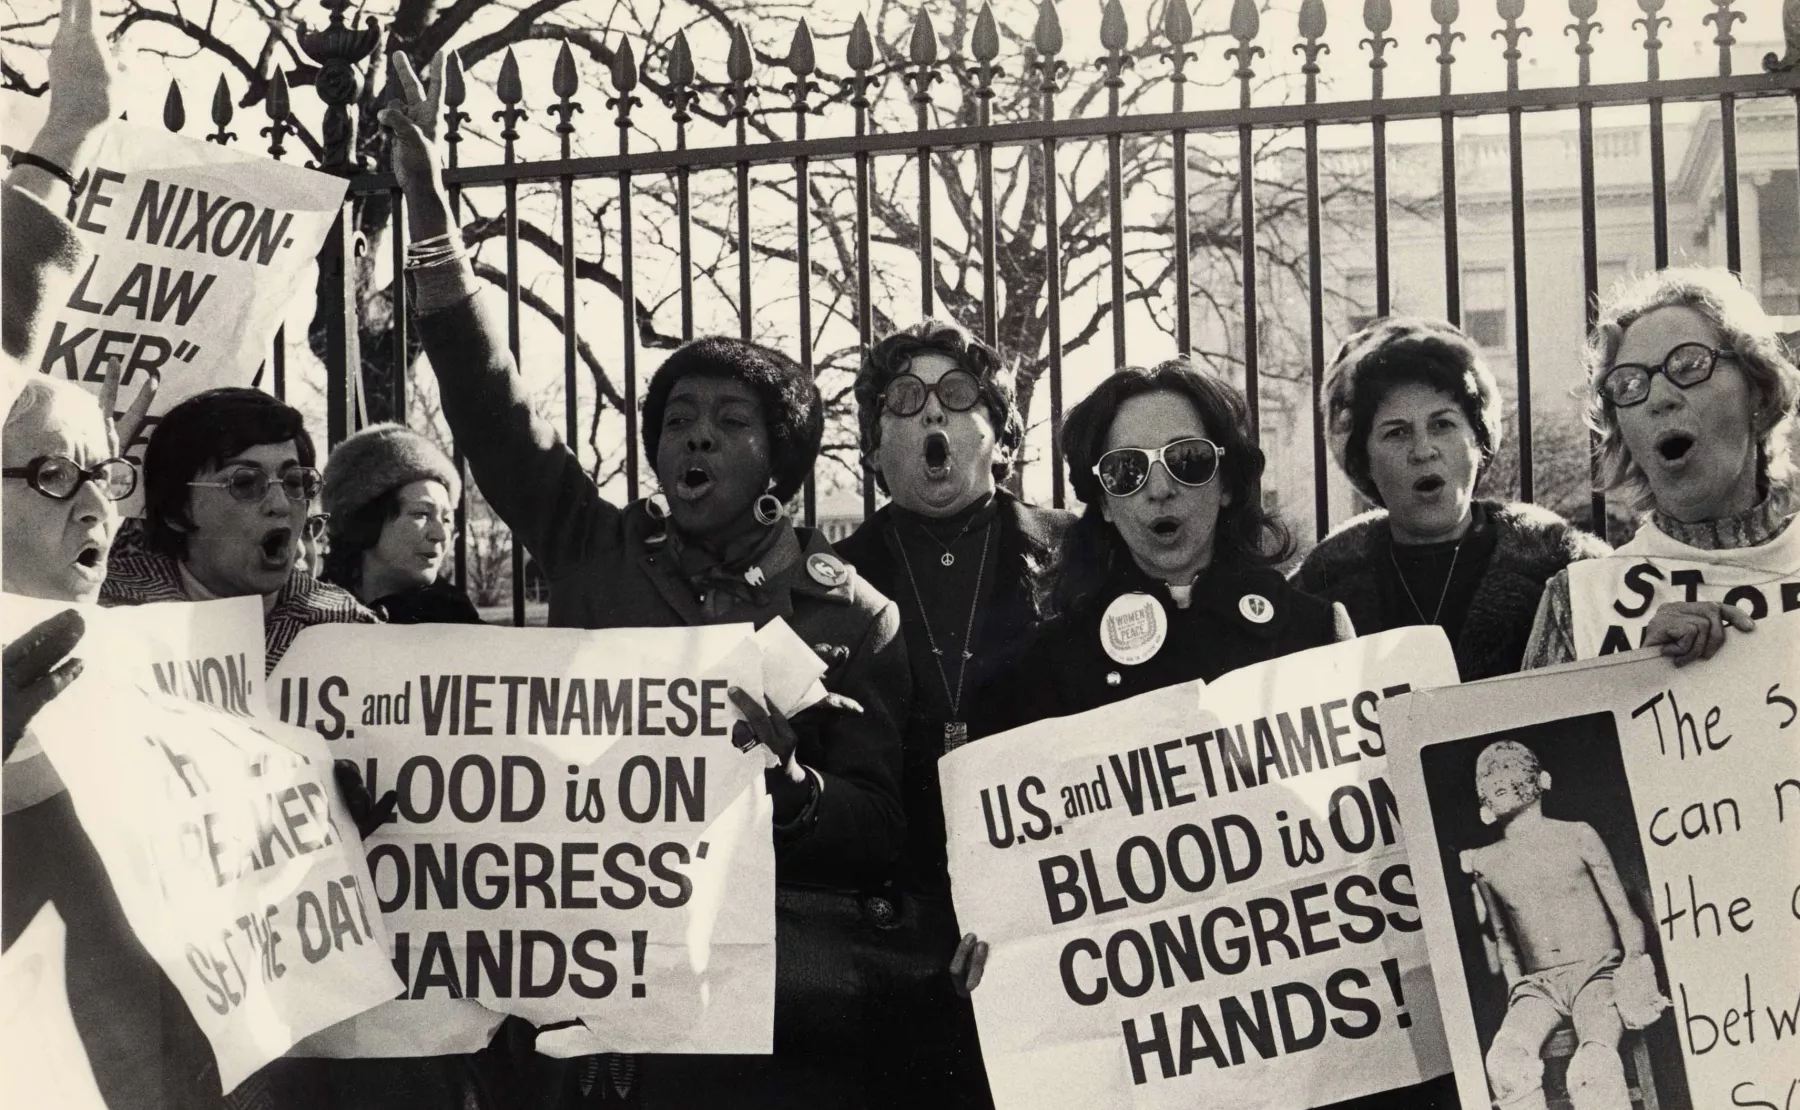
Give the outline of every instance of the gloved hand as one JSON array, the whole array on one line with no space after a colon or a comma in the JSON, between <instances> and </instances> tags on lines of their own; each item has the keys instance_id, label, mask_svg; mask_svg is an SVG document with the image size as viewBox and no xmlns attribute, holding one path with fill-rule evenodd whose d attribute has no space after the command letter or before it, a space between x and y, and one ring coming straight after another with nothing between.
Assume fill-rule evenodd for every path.
<instances>
[{"instance_id":1,"label":"gloved hand","mask_svg":"<svg viewBox=\"0 0 1800 1110\"><path fill-rule=\"evenodd\" d=\"M334 776L360 837L365 840L391 819L397 807L397 791L389 790L378 801L373 799L355 763L349 760L340 759L333 762Z\"/></svg>"},{"instance_id":2,"label":"gloved hand","mask_svg":"<svg viewBox=\"0 0 1800 1110\"><path fill-rule=\"evenodd\" d=\"M82 672L83 664L80 659L64 659L75 647L85 632L85 623L79 612L71 608L45 620L5 647L0 665L3 670L3 758L10 755L37 713Z\"/></svg>"}]
</instances>

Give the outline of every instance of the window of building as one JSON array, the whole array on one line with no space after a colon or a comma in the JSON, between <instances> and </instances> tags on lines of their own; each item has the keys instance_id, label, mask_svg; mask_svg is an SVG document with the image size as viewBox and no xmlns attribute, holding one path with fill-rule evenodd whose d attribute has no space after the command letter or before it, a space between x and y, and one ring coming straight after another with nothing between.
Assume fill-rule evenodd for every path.
<instances>
[{"instance_id":1,"label":"window of building","mask_svg":"<svg viewBox=\"0 0 1800 1110\"><path fill-rule=\"evenodd\" d=\"M1510 290L1508 286L1507 271L1503 268L1465 269L1462 284L1462 301L1463 329L1482 349L1509 349L1512 339L1509 323Z\"/></svg>"},{"instance_id":2,"label":"window of building","mask_svg":"<svg viewBox=\"0 0 1800 1110\"><path fill-rule=\"evenodd\" d=\"M1375 320L1378 300L1375 275L1371 272L1352 272L1347 275L1345 295L1350 307L1347 323L1349 332L1353 333L1362 329Z\"/></svg>"}]
</instances>

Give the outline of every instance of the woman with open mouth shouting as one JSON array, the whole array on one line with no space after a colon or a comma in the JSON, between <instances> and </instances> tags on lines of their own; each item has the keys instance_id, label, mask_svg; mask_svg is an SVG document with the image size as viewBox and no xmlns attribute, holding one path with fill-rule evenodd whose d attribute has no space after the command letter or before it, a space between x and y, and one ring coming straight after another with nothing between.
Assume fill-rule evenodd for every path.
<instances>
[{"instance_id":1,"label":"woman with open mouth shouting","mask_svg":"<svg viewBox=\"0 0 1800 1110\"><path fill-rule=\"evenodd\" d=\"M427 92L403 54L395 53L394 76L405 102L379 113L390 133L393 168L406 195L419 331L440 386L445 416L484 496L536 559L550 585L550 625L579 628L653 627L786 620L826 662L830 701L791 720L733 689L747 732L778 758L766 776L775 822L777 973L773 1056L642 1056L633 1064L614 1058L599 1083L655 1106L858 1106L862 1087L863 973L842 938L861 921L857 891L884 878L903 846L900 723L908 713L912 687L896 608L838 558L819 531L794 527L783 506L800 490L820 450L824 410L817 386L799 365L775 350L735 338L705 338L686 344L665 359L647 386L641 415L643 447L664 495L619 506L602 497L578 459L531 407L499 323L477 300L476 283L453 226L432 137L440 79ZM557 1091L543 1106L571 1106L583 1100L584 1063L536 1057L537 1084Z\"/></svg>"},{"instance_id":2,"label":"woman with open mouth shouting","mask_svg":"<svg viewBox=\"0 0 1800 1110\"><path fill-rule=\"evenodd\" d=\"M1266 459L1249 432L1245 402L1234 386L1177 359L1148 370L1132 367L1113 373L1070 412L1062 435L1070 482L1086 509L1067 533L1049 588L1049 620L1001 682L978 732L987 733L1048 717L1068 715L1195 678L1209 681L1228 671L1354 635L1342 609L1297 590L1274 567L1292 548L1286 529L1261 508L1259 487Z\"/></svg>"},{"instance_id":3,"label":"woman with open mouth shouting","mask_svg":"<svg viewBox=\"0 0 1800 1110\"><path fill-rule=\"evenodd\" d=\"M1730 627L1749 632L1757 619L1791 609L1800 572L1800 530L1789 526L1797 509L1790 444L1800 373L1766 313L1735 276L1722 269L1666 269L1614 290L1605 300L1585 353L1592 383L1586 415L1601 437L1599 460L1605 486L1645 513L1636 534L1612 559L1572 566L1545 589L1525 665L1542 666L1645 646L1658 646L1679 665L1714 655Z\"/></svg>"},{"instance_id":4,"label":"woman with open mouth shouting","mask_svg":"<svg viewBox=\"0 0 1800 1110\"><path fill-rule=\"evenodd\" d=\"M1548 510L1528 504L1473 499L1474 491L1500 443L1501 416L1498 386L1474 342L1448 322L1392 316L1369 325L1346 340L1325 377L1321 403L1334 460L1356 490L1378 507L1339 526L1310 552L1295 575L1297 586L1320 597L1343 603L1360 634L1413 625L1437 624L1446 631L1464 681L1517 672L1546 581L1573 561L1605 554L1608 547Z\"/></svg>"}]
</instances>

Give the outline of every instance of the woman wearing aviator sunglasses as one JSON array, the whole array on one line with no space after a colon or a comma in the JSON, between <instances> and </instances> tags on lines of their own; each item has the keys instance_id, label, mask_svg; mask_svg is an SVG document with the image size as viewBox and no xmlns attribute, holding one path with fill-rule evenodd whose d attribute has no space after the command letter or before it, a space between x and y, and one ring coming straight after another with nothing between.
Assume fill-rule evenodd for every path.
<instances>
[{"instance_id":1,"label":"woman wearing aviator sunglasses","mask_svg":"<svg viewBox=\"0 0 1800 1110\"><path fill-rule=\"evenodd\" d=\"M1716 653L1728 626L1751 632L1756 618L1782 611L1783 584L1800 579L1800 529L1789 527L1796 509L1789 446L1800 375L1765 312L1734 276L1723 270L1667 269L1614 291L1606 300L1586 351L1593 382L1588 419L1601 436L1599 456L1605 485L1635 508L1648 510L1635 536L1610 559L1574 564L1547 587L1526 655L1526 666L1541 666L1646 646L1659 646L1680 665Z\"/></svg>"},{"instance_id":2,"label":"woman wearing aviator sunglasses","mask_svg":"<svg viewBox=\"0 0 1800 1110\"><path fill-rule=\"evenodd\" d=\"M1263 511L1258 495L1265 457L1249 434L1244 399L1233 386L1177 360L1146 370L1128 367L1112 375L1070 412L1062 440L1074 493L1087 506L1064 542L1048 598L1052 618L1005 679L981 731L991 732L1047 717L1073 714L1179 682L1214 678L1230 670L1354 635L1341 609L1292 588L1273 567L1292 549L1285 527Z\"/></svg>"}]
</instances>

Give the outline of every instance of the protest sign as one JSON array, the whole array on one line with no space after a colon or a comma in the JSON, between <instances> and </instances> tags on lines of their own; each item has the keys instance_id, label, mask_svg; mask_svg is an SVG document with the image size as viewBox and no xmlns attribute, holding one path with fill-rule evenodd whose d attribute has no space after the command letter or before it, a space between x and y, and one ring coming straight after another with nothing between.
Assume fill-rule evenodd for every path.
<instances>
[{"instance_id":1,"label":"protest sign","mask_svg":"<svg viewBox=\"0 0 1800 1110\"><path fill-rule=\"evenodd\" d=\"M38 714L32 728L66 787L83 830L93 844L131 928L183 997L212 1046L226 1091L301 1038L393 996L400 986L386 958L388 944L354 826L336 794L329 753L318 738L265 718L235 716L157 691L151 683L132 684L103 668L82 675Z\"/></svg>"},{"instance_id":2,"label":"protest sign","mask_svg":"<svg viewBox=\"0 0 1800 1110\"><path fill-rule=\"evenodd\" d=\"M749 625L606 631L339 625L312 628L300 636L271 677L270 697L283 719L318 731L337 756L357 761L372 792L399 791L397 817L366 842L376 901L392 935L394 967L406 984L403 998L306 1048L321 1055L405 1054L480 1048L501 1012L549 1025L582 1018L590 1034L586 1051L767 1052L771 1050L774 977L773 845L761 755L734 749L729 685L761 695L761 656Z\"/></svg>"},{"instance_id":3,"label":"protest sign","mask_svg":"<svg viewBox=\"0 0 1800 1110\"><path fill-rule=\"evenodd\" d=\"M1577 1090L1576 1105L1626 1105L1622 1088L1651 1092L1662 1109L1800 1106L1794 1065L1800 1054L1800 713L1800 623L1775 620L1730 640L1715 659L1681 669L1647 651L1398 699L1385 715L1395 779L1462 1104L1472 1107L1530 1097L1536 1084Z\"/></svg>"},{"instance_id":4,"label":"protest sign","mask_svg":"<svg viewBox=\"0 0 1800 1110\"><path fill-rule=\"evenodd\" d=\"M65 985L65 926L54 905L46 903L0 959L0 1105L15 1107L54 1107L58 1110L104 1110L105 1106L74 1022Z\"/></svg>"},{"instance_id":5,"label":"protest sign","mask_svg":"<svg viewBox=\"0 0 1800 1110\"><path fill-rule=\"evenodd\" d=\"M989 1082L1000 1109L1115 1106L1299 1110L1421 1081L1448 1070L1394 797L1387 786L1382 707L1408 688L1457 682L1455 663L1441 629L1401 630L1301 653L1227 674L1210 685L1191 683L983 739L941 759L953 891L959 923L991 944L985 974L973 997Z\"/></svg>"},{"instance_id":6,"label":"protest sign","mask_svg":"<svg viewBox=\"0 0 1800 1110\"><path fill-rule=\"evenodd\" d=\"M106 126L93 160L89 180L71 218L92 258L46 332L49 340L39 369L99 391L111 356L123 362L121 403L130 400L148 373L160 373L163 382L139 441L146 440L161 413L191 395L219 385L250 386L291 301L305 283L346 192L344 179L144 126L115 121ZM41 119L41 101L7 96L8 144L25 150Z\"/></svg>"},{"instance_id":7,"label":"protest sign","mask_svg":"<svg viewBox=\"0 0 1800 1110\"><path fill-rule=\"evenodd\" d=\"M1644 550L1572 563L1568 568L1575 656L1581 660L1640 648L1649 622L1661 605L1671 602L1709 601L1736 605L1757 621L1800 609L1800 534L1791 529L1761 548L1701 552L1645 530L1630 546Z\"/></svg>"}]
</instances>

